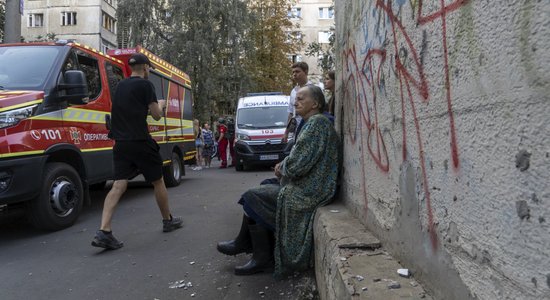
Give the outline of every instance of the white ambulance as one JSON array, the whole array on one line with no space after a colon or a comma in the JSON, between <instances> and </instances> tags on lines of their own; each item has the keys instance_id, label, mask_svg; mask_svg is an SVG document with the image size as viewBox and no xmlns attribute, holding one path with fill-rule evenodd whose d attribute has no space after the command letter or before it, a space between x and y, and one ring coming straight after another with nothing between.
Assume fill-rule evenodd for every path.
<instances>
[{"instance_id":1,"label":"white ambulance","mask_svg":"<svg viewBox=\"0 0 550 300\"><path fill-rule=\"evenodd\" d=\"M242 171L247 165L274 165L282 160L289 154L292 147L292 143L287 144L281 142L283 136L287 125L289 96L283 95L280 93L252 93L244 97L239 99L236 115L235 128L236 139L234 148L236 159L235 166L237 171Z\"/></svg>"}]
</instances>

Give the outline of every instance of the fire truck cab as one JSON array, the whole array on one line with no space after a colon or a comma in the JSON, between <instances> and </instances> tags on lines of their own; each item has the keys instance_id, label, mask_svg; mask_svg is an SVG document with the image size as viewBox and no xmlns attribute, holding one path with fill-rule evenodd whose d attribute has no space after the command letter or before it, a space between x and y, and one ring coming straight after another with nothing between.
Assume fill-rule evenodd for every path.
<instances>
[{"instance_id":1,"label":"fire truck cab","mask_svg":"<svg viewBox=\"0 0 550 300\"><path fill-rule=\"evenodd\" d=\"M149 57L154 67L149 78L154 84L158 99L167 99L166 116L158 121L148 118L149 131L160 146L164 165L164 177L167 186L177 186L185 172L183 161L194 157L194 139L192 127L192 109L191 82L186 74L143 48L113 50L109 55L89 47L73 42L10 44L0 45L0 210L6 210L13 206L23 206L32 224L45 230L58 230L72 225L77 219L83 207L84 202L89 200L89 188L102 187L113 177L112 150L114 143L108 136L108 125L110 118L111 100L119 81L131 74L127 61L131 54L141 52Z\"/></svg>"}]
</instances>

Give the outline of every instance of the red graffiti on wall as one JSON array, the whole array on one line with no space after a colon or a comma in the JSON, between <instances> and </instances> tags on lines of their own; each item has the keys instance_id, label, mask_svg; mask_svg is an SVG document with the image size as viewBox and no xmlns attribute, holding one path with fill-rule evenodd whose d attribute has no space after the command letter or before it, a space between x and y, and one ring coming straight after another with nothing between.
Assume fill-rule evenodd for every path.
<instances>
[{"instance_id":1,"label":"red graffiti on wall","mask_svg":"<svg viewBox=\"0 0 550 300\"><path fill-rule=\"evenodd\" d=\"M367 51L360 69L355 46L353 45L343 52L343 67L345 83L344 92L348 98L356 99L355 103L349 112L356 115L353 124L348 124L348 129L352 144L357 143L357 129L366 128L366 149L372 160L382 172L389 172L389 160L385 142L379 127L378 112L378 90L383 83L382 74L382 69L386 61L387 53L385 49L372 48ZM427 175L424 147L414 96L414 92L420 96L422 102L427 103L430 97L427 79L425 75L423 66L417 50L410 37L409 33L393 10L391 0L376 0L376 8L383 12L390 23L393 37L392 43L395 51L395 71L399 81L400 98L401 102L402 148L402 159L407 161L406 107L410 106L416 133L424 192L426 200L429 230L432 247L437 250L438 242ZM451 139L450 143L452 160L454 168L459 168L459 158L452 102L448 58L446 19L447 14L458 9L469 1L467 0L457 0L445 6L445 0L440 0L440 10L427 15L423 15L423 1L419 0L418 6L417 23L423 25L441 19L442 42L443 52L443 69L445 77L445 86ZM412 59L412 63L406 64L400 54L398 37L405 39L401 46ZM366 209L368 207L365 171L362 167L363 189ZM362 150L365 148L365 139L361 133L360 140ZM361 152L361 164L365 162L365 150Z\"/></svg>"}]
</instances>

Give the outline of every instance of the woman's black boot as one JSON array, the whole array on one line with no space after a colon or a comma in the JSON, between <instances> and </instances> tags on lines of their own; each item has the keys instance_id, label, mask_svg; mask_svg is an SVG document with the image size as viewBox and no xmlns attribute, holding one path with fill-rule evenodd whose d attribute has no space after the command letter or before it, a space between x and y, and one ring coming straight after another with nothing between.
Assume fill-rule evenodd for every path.
<instances>
[{"instance_id":1,"label":"woman's black boot","mask_svg":"<svg viewBox=\"0 0 550 300\"><path fill-rule=\"evenodd\" d=\"M236 255L242 253L252 253L252 244L249 229L249 218L245 215L243 215L243 219L240 231L237 236L234 240L218 242L217 246L217 250L222 253L228 255Z\"/></svg>"},{"instance_id":2,"label":"woman's black boot","mask_svg":"<svg viewBox=\"0 0 550 300\"><path fill-rule=\"evenodd\" d=\"M273 250L270 239L271 232L261 225L255 224L257 225L249 225L253 248L253 255L251 260L244 265L235 267L234 272L237 275L249 275L265 271L273 267Z\"/></svg>"}]
</instances>

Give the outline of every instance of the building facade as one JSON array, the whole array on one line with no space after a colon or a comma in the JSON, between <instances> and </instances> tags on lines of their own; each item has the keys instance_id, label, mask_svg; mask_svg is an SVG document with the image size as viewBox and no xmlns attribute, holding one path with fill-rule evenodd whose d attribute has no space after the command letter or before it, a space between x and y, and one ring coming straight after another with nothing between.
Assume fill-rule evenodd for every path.
<instances>
[{"instance_id":1,"label":"building facade","mask_svg":"<svg viewBox=\"0 0 550 300\"><path fill-rule=\"evenodd\" d=\"M334 9L332 0L294 0L288 12L288 16L295 26L289 33L296 38L301 38L303 45L297 53L291 54L289 58L294 62L303 61L309 65L309 77L314 83L321 82L323 76L322 71L317 64L318 58L309 56L305 54L308 45L315 42L320 44L324 48L329 47L329 41L334 29Z\"/></svg>"},{"instance_id":2,"label":"building facade","mask_svg":"<svg viewBox=\"0 0 550 300\"><path fill-rule=\"evenodd\" d=\"M117 45L116 27L117 23L116 16L117 0L26 0L21 25L22 28L21 33L25 41L34 41L51 39L54 35L56 39L71 39L83 44L96 48L104 52L108 49L115 49Z\"/></svg>"}]
</instances>

